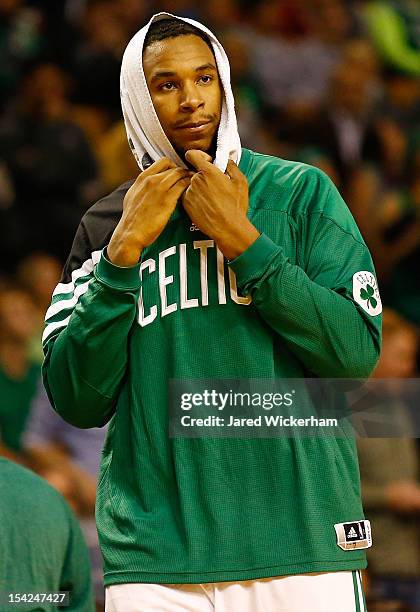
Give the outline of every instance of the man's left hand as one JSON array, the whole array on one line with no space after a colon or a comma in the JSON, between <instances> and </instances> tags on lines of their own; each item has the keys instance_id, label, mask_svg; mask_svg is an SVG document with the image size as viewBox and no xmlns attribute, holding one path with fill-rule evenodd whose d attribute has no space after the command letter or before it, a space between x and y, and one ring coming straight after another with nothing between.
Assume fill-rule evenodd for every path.
<instances>
[{"instance_id":1,"label":"man's left hand","mask_svg":"<svg viewBox=\"0 0 420 612\"><path fill-rule=\"evenodd\" d=\"M259 236L259 232L252 224L247 217L249 203L248 198L248 184L246 178L233 161L229 160L225 175L211 163L211 157L201 150L190 150L185 155L186 160L198 170L192 178L190 185L183 195L182 200L185 210L194 224L204 233L214 239L222 252L229 260L238 256L250 246Z\"/></svg>"}]
</instances>

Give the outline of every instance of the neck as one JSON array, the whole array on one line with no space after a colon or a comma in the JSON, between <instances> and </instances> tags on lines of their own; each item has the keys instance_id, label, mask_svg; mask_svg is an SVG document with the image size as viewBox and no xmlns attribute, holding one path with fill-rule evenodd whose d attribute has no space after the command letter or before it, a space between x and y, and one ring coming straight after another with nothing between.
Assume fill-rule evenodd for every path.
<instances>
[{"instance_id":1,"label":"neck","mask_svg":"<svg viewBox=\"0 0 420 612\"><path fill-rule=\"evenodd\" d=\"M213 162L214 160L216 155L217 147L217 134L216 134L210 147L206 150L204 150L205 153L211 156ZM186 151L175 148L175 149L177 153L188 167L193 170L197 170L185 159L185 155Z\"/></svg>"}]
</instances>

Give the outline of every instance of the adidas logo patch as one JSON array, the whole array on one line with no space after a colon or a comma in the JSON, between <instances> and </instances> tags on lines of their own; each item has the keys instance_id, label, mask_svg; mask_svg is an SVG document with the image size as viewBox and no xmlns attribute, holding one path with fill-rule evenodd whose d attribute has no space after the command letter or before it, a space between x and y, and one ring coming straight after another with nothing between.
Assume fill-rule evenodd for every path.
<instances>
[{"instance_id":1,"label":"adidas logo patch","mask_svg":"<svg viewBox=\"0 0 420 612\"><path fill-rule=\"evenodd\" d=\"M358 521L336 524L334 526L337 537L337 544L341 549L346 551L348 550L363 549L368 548L372 545L371 528L370 523L367 519Z\"/></svg>"}]
</instances>

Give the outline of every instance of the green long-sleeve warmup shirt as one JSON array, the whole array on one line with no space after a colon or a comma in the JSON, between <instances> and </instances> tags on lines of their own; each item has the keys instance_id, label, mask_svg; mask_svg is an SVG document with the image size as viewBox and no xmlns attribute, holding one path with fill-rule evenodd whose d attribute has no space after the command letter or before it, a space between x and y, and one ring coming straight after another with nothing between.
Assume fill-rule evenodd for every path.
<instances>
[{"instance_id":1,"label":"green long-sleeve warmup shirt","mask_svg":"<svg viewBox=\"0 0 420 612\"><path fill-rule=\"evenodd\" d=\"M364 550L343 551L337 545L334 524L363 519L357 458L353 440L345 437L299 437L260 439L172 438L168 437L168 380L175 379L343 377L367 377L375 366L380 346L380 305L371 258L352 217L331 181L321 171L304 164L282 160L243 149L239 167L249 182L249 217L261 234L255 243L228 265L214 242L195 228L179 203L160 238L142 252L141 263L130 268L120 268L107 261L104 250L121 215L123 199L129 183L94 205L83 218L61 280L46 316L44 382L57 411L68 421L80 427L95 427L111 420L103 455L97 502L97 522L105 565L105 583L139 582L190 583L242 580L288 574L358 569L365 566Z\"/></svg>"}]
</instances>

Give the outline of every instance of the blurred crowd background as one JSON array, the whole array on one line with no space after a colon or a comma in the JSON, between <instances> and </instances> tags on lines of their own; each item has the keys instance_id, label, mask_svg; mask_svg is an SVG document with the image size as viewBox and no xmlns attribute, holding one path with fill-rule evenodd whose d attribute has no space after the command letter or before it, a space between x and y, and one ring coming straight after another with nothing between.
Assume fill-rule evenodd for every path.
<instances>
[{"instance_id":1,"label":"blurred crowd background","mask_svg":"<svg viewBox=\"0 0 420 612\"><path fill-rule=\"evenodd\" d=\"M202 21L217 33L230 58L239 127L243 146L262 152L319 166L331 177L345 198L374 257L382 298L385 306L383 355L375 375L382 378L416 377L420 311L420 0L74 0L0 0L0 453L37 471L64 495L81 522L91 554L98 610L102 609L103 596L101 566L93 517L96 481L104 430L78 430L64 423L50 407L40 382L42 321L81 216L98 198L139 173L128 146L119 103L119 75L121 56L129 39L153 13L163 10ZM370 599L369 610L420 610L420 492L418 447L415 439L395 440L365 440L359 444L366 513L372 520L377 547L373 551L366 581Z\"/></svg>"}]
</instances>

